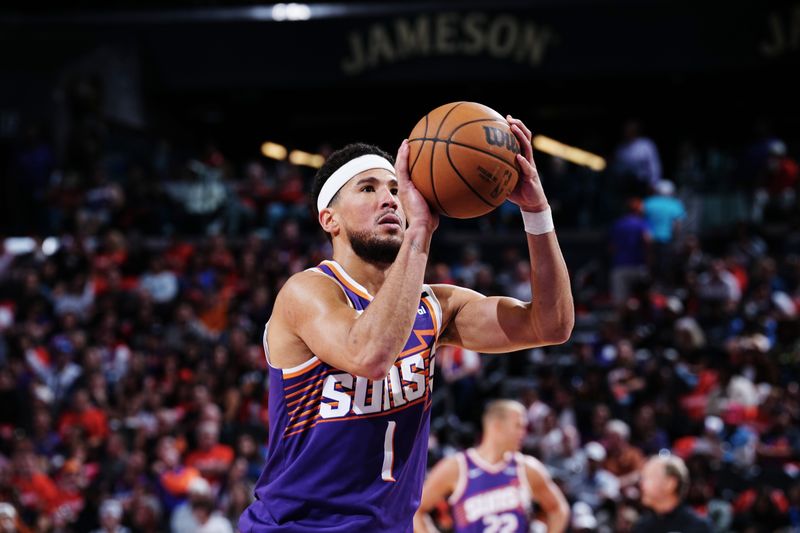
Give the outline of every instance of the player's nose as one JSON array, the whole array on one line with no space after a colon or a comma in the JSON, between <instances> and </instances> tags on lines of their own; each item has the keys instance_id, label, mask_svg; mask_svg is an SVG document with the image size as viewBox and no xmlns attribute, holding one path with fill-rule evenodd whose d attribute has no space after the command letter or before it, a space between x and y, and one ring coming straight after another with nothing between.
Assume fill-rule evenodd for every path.
<instances>
[{"instance_id":1,"label":"player's nose","mask_svg":"<svg viewBox=\"0 0 800 533\"><path fill-rule=\"evenodd\" d=\"M392 189L388 187L382 187L381 190L381 194L380 198L381 202L381 207L385 208L389 207L393 209L397 209L398 205L397 196L392 193Z\"/></svg>"}]
</instances>

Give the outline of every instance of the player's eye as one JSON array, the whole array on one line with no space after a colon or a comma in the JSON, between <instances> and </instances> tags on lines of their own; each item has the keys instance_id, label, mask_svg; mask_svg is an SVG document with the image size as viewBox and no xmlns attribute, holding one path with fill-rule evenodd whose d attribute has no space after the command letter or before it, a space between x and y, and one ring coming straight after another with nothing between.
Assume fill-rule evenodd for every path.
<instances>
[{"instance_id":1,"label":"player's eye","mask_svg":"<svg viewBox=\"0 0 800 533\"><path fill-rule=\"evenodd\" d=\"M398 193L398 188L391 188L391 194L396 196Z\"/></svg>"},{"instance_id":2,"label":"player's eye","mask_svg":"<svg viewBox=\"0 0 800 533\"><path fill-rule=\"evenodd\" d=\"M364 192L374 192L375 190L373 186L371 185L366 185L362 187L361 191Z\"/></svg>"}]
</instances>

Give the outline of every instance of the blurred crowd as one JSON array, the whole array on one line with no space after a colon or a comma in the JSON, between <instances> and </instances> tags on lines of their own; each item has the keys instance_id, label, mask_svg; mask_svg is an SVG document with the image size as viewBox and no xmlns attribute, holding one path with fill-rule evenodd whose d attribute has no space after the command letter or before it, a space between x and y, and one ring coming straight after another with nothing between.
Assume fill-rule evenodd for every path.
<instances>
[{"instance_id":1,"label":"blurred crowd","mask_svg":"<svg viewBox=\"0 0 800 533\"><path fill-rule=\"evenodd\" d=\"M214 143L188 155L163 140L144 145L109 133L92 118L90 101L61 147L34 126L21 134L7 162L5 244L0 250L0 531L233 531L263 465L267 435L266 364L260 339L276 293L289 276L330 256L329 244L309 216L306 194L314 170L259 158L233 162ZM578 320L573 336L566 345L497 357L446 347L438 352L429 461L476 443L483 404L492 397L515 397L527 405L530 425L525 450L542 460L573 504L573 531L628 531L640 515L639 470L647 456L666 449L686 459L692 477L687 502L714 523L714 531L771 531L800 527L800 343L800 234L798 230L798 167L783 140L762 134L735 157L710 146L685 145L664 168L656 144L630 123L606 173L598 174L543 156L537 158L560 228L604 230L587 260L570 266ZM441 235L454 228L473 230L476 244L463 247L458 255L433 257L428 274L429 283L457 283L482 292L530 299L529 266L523 240L489 254L480 236L523 233L517 210L504 206L482 220L442 222ZM726 194L725 179L746 193L740 199L722 198L716 208L709 194ZM564 242L567 255L584 245ZM436 517L446 527L447 510Z\"/></svg>"}]
</instances>

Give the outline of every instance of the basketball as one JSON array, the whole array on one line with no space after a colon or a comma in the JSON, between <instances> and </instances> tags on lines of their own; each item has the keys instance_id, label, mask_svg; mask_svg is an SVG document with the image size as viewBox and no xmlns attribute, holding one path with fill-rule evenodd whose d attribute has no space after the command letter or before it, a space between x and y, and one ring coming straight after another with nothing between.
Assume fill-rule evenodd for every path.
<instances>
[{"instance_id":1,"label":"basketball","mask_svg":"<svg viewBox=\"0 0 800 533\"><path fill-rule=\"evenodd\" d=\"M518 171L515 156L520 150L517 140L505 118L489 107L473 102L453 102L438 107L427 114L416 124L409 137L409 167L411 180L432 207L447 216L455 218L473 218L487 213L502 204L518 183Z\"/></svg>"}]
</instances>

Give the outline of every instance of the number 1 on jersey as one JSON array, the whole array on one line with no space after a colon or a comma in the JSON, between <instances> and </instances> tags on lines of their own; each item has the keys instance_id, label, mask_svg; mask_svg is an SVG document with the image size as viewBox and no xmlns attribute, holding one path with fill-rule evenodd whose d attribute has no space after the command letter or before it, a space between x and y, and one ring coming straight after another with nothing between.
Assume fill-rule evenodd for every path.
<instances>
[{"instance_id":1,"label":"number 1 on jersey","mask_svg":"<svg viewBox=\"0 0 800 533\"><path fill-rule=\"evenodd\" d=\"M395 482L396 481L392 474L393 462L393 443L394 433L396 425L396 421L389 421L386 430L384 442L384 455L381 478L385 481Z\"/></svg>"}]
</instances>

